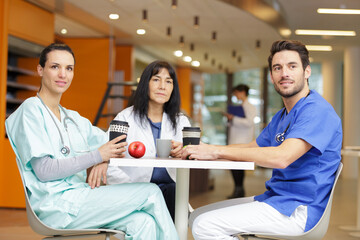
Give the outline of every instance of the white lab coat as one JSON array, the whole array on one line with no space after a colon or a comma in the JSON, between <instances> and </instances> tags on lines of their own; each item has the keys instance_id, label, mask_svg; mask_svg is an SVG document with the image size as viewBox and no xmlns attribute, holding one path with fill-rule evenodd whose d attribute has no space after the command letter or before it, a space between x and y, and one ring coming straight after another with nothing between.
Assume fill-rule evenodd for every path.
<instances>
[{"instance_id":1,"label":"white lab coat","mask_svg":"<svg viewBox=\"0 0 360 240\"><path fill-rule=\"evenodd\" d=\"M128 135L126 141L129 145L135 141L141 141L146 147L144 158L149 157L156 157L156 150L153 135L149 121L146 118L141 125L139 121L134 115L132 106L120 112L115 118L115 120L126 121L129 125ZM153 171L153 167L119 167L109 166L107 173L107 183L112 184L134 182L150 182ZM176 134L174 131L170 119L166 113L163 113L161 129L161 139L171 139L182 143L182 128L190 126L190 122L186 116L182 114L178 117L177 121ZM170 168L166 168L171 178L175 181L176 179L176 169ZM126 150L126 157L131 157Z\"/></svg>"},{"instance_id":2,"label":"white lab coat","mask_svg":"<svg viewBox=\"0 0 360 240\"><path fill-rule=\"evenodd\" d=\"M254 138L255 137L254 130L254 119L256 116L256 107L249 103L247 99L242 104L244 110L245 116L245 118L237 117L235 115L230 123L229 136L229 144L243 144L251 142Z\"/></svg>"}]
</instances>

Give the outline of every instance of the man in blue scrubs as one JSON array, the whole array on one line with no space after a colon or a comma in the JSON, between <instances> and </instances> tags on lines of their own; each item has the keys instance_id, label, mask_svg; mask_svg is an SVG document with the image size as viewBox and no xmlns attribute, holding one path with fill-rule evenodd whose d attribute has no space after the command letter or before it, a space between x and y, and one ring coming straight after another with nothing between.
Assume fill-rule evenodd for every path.
<instances>
[{"instance_id":1,"label":"man in blue scrubs","mask_svg":"<svg viewBox=\"0 0 360 240\"><path fill-rule=\"evenodd\" d=\"M275 89L281 96L285 107L278 112L256 140L248 144L220 146L202 144L197 146L187 146L183 152L183 158L189 155L193 159L226 159L238 161L251 161L262 167L273 168L272 178L266 182L267 191L260 195L254 197L233 199L198 208L191 216L190 221L195 239L237 239L233 235L242 232L255 232L296 235L307 231L314 227L319 220L327 204L337 168L341 159L342 131L341 121L330 104L314 90L310 90L308 83L311 72L307 48L301 43L296 41L275 41L272 46L268 60L271 79Z\"/></svg>"}]
</instances>

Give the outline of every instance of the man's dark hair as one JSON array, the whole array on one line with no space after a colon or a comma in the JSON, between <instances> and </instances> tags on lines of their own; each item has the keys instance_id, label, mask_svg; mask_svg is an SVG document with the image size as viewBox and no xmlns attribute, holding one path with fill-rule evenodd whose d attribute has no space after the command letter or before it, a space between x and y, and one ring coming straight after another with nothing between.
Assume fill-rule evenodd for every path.
<instances>
[{"instance_id":1,"label":"man's dark hair","mask_svg":"<svg viewBox=\"0 0 360 240\"><path fill-rule=\"evenodd\" d=\"M168 63L164 61L154 61L147 66L144 70L140 78L140 81L134 94L133 99L133 109L136 116L137 116L141 123L143 123L143 120L147 118L149 100L149 82L152 77L153 76L159 73L161 69L168 69L169 74L173 81L173 90L170 97L169 101L164 104L164 112L168 114L172 124L173 129L176 131L177 117L180 112L180 94L178 82L177 77L175 71L172 66Z\"/></svg>"},{"instance_id":2,"label":"man's dark hair","mask_svg":"<svg viewBox=\"0 0 360 240\"><path fill-rule=\"evenodd\" d=\"M243 84L240 84L238 85L234 87L233 86L232 92L237 91L241 92L244 91L247 97L249 94L249 87L247 85Z\"/></svg>"},{"instance_id":3,"label":"man's dark hair","mask_svg":"<svg viewBox=\"0 0 360 240\"><path fill-rule=\"evenodd\" d=\"M305 45L298 41L286 40L280 40L275 42L274 42L272 46L270 51L271 53L268 59L269 69L271 73L272 71L272 60L274 55L278 52L285 50L297 51L301 59L304 71L306 67L310 64L309 57L309 53Z\"/></svg>"},{"instance_id":4,"label":"man's dark hair","mask_svg":"<svg viewBox=\"0 0 360 240\"><path fill-rule=\"evenodd\" d=\"M47 60L47 57L48 53L49 53L56 50L60 50L69 52L73 57L75 63L75 58L74 54L72 50L68 45L61 43L52 43L43 49L41 53L40 52L39 64L41 67L45 67L45 64Z\"/></svg>"}]
</instances>

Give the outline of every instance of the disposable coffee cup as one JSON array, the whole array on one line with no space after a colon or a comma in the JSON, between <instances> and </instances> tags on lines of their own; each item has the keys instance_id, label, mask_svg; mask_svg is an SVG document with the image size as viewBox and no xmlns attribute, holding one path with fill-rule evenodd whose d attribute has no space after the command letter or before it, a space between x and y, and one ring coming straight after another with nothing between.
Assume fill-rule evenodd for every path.
<instances>
[{"instance_id":1,"label":"disposable coffee cup","mask_svg":"<svg viewBox=\"0 0 360 240\"><path fill-rule=\"evenodd\" d=\"M182 131L183 135L183 146L192 145L199 145L200 141L201 133L201 129L198 127L184 127Z\"/></svg>"},{"instance_id":2,"label":"disposable coffee cup","mask_svg":"<svg viewBox=\"0 0 360 240\"><path fill-rule=\"evenodd\" d=\"M119 136L123 135L127 135L129 127L128 122L116 120L114 120L110 123L109 134L109 139L110 141ZM126 140L126 138L118 142L116 143L125 142Z\"/></svg>"}]
</instances>

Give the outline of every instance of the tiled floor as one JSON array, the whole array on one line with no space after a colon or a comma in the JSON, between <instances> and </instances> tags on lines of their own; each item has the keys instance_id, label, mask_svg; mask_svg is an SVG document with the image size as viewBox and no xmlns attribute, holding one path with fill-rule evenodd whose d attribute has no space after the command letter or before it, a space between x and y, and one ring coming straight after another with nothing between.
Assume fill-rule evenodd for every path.
<instances>
[{"instance_id":1,"label":"tiled floor","mask_svg":"<svg viewBox=\"0 0 360 240\"><path fill-rule=\"evenodd\" d=\"M324 239L327 240L355 240L360 238L349 237L348 232L339 229L339 226L344 225L354 225L356 208L355 204L356 198L356 180L344 179L340 178L335 192L329 229ZM38 240L42 237L33 232L27 222L25 210L13 209L0 209L0 240ZM232 187L231 175L229 171L215 170L210 173L215 180L215 186L214 190L201 194L190 197L190 203L195 208L210 203L223 200L231 193ZM269 176L269 172L262 169L258 169L253 172L247 172L245 183L246 189L246 195L250 196L264 192L264 183ZM189 240L193 239L189 231ZM90 238L91 239L104 239L98 237Z\"/></svg>"}]
</instances>

